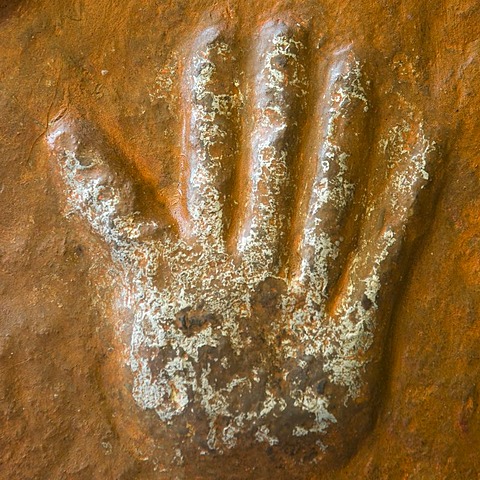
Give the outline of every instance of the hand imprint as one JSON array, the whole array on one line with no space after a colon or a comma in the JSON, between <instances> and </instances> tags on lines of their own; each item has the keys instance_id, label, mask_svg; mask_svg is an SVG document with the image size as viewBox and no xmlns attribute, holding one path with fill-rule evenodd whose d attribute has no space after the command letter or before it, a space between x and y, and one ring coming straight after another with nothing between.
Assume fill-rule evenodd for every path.
<instances>
[{"instance_id":1,"label":"hand imprint","mask_svg":"<svg viewBox=\"0 0 480 480\"><path fill-rule=\"evenodd\" d=\"M127 361L134 378L132 394L139 407L156 411L159 421L169 425L167 432L182 432L180 444L220 451L248 442L266 442L266 447L306 442L318 450L318 459L330 445L347 444L369 427L380 375L382 352L403 261L422 227L417 205L420 192L429 181L436 156L435 144L424 135L421 117L407 114L389 131L377 149L382 175L371 171L371 93L361 62L350 47L337 51L322 82L311 73L312 56L306 32L296 24L282 21L267 22L258 33L245 76L237 76L240 54L230 31L215 26L202 32L192 47L184 72L184 178L179 180L184 198L183 212L154 219L136 182L140 174L128 175L113 145L76 113L66 113L49 131L48 142L70 204L108 244L122 282L120 297L131 306L134 317Z\"/></svg>"}]
</instances>

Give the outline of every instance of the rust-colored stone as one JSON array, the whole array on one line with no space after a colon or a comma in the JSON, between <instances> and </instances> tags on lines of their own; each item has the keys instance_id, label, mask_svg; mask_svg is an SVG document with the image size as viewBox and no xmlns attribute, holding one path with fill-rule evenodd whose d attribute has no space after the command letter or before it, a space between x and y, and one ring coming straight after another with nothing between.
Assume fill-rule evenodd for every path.
<instances>
[{"instance_id":1,"label":"rust-colored stone","mask_svg":"<svg viewBox=\"0 0 480 480\"><path fill-rule=\"evenodd\" d=\"M475 2L340 2L309 0L290 2L117 2L24 2L0 3L1 45L1 234L0 415L0 478L334 478L476 478L480 472L478 456L478 325L479 290L477 109L479 9Z\"/></svg>"}]
</instances>

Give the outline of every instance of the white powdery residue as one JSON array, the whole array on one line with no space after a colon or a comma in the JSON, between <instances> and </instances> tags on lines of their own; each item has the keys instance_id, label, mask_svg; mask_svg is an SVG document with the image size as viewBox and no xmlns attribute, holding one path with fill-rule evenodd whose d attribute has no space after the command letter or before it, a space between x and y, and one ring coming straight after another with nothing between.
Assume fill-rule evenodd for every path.
<instances>
[{"instance_id":1,"label":"white powdery residue","mask_svg":"<svg viewBox=\"0 0 480 480\"><path fill-rule=\"evenodd\" d=\"M240 430L237 426L230 424L222 430L222 440L225 446L230 449L235 447L237 443L237 439L236 436Z\"/></svg>"},{"instance_id":2,"label":"white powdery residue","mask_svg":"<svg viewBox=\"0 0 480 480\"><path fill-rule=\"evenodd\" d=\"M325 330L325 306L330 279L331 266L338 257L341 238L338 238L338 228L354 196L355 187L348 179L349 168L348 164L349 156L337 143L342 134L339 124L340 120L347 115L353 101L358 100L364 103L364 111L368 111L368 103L363 83L363 76L359 61L353 61L346 71L338 76L333 84L335 88L330 94L329 102L328 119L325 129L325 139L317 160L317 174L313 184L307 223L302 240L302 249L305 253L300 265L299 279L293 282L291 293L298 292L301 285L307 291L305 305L302 310L289 315L291 328L296 337L292 345L302 345L305 354L317 357L323 349ZM284 342L285 354L289 357L295 356L295 351L288 342Z\"/></svg>"},{"instance_id":3,"label":"white powdery residue","mask_svg":"<svg viewBox=\"0 0 480 480\"><path fill-rule=\"evenodd\" d=\"M283 324L288 326L290 335L282 340L281 349L282 354L285 359L295 359L299 367L303 369L309 364L302 360L300 354L302 351L304 355L318 357L321 351L322 339L319 333L324 322L324 310L323 305L316 303L313 296L307 290L305 301L303 308L298 308L294 298L298 291L298 282L294 282L289 285L289 290L287 294L282 297L282 304ZM289 372L285 371L283 376L288 377Z\"/></svg>"},{"instance_id":4,"label":"white powdery residue","mask_svg":"<svg viewBox=\"0 0 480 480\"><path fill-rule=\"evenodd\" d=\"M231 417L230 404L228 396L238 387L249 387L249 379L235 377L225 387L215 390L212 386L208 379L211 372L210 365L206 368L202 369L201 385L198 391L204 411L210 419L209 424L209 432L207 436L207 444L211 450L216 450L218 447L218 440L217 429L215 425L217 418L222 417ZM239 425L234 425L231 421L228 426L223 429L220 439L227 448L233 448L236 444L237 440L235 435L240 431Z\"/></svg>"},{"instance_id":5,"label":"white powdery residue","mask_svg":"<svg viewBox=\"0 0 480 480\"><path fill-rule=\"evenodd\" d=\"M123 217L117 217L113 219L114 224L116 229L122 237L127 238L134 240L138 240L142 236L143 230L148 225L146 224L142 223L139 219L139 213L133 213L135 214L130 214ZM150 222L148 226L155 228L156 226L155 222Z\"/></svg>"},{"instance_id":6,"label":"white powdery residue","mask_svg":"<svg viewBox=\"0 0 480 480\"><path fill-rule=\"evenodd\" d=\"M396 240L392 230L387 230L383 235L383 249L374 259L372 274L367 278L363 280L366 286L364 294L371 302L375 308L378 308L377 301L377 297L380 290L380 276L379 271L382 264L387 258L389 250L394 244Z\"/></svg>"},{"instance_id":7,"label":"white powdery residue","mask_svg":"<svg viewBox=\"0 0 480 480\"><path fill-rule=\"evenodd\" d=\"M296 96L306 95L304 75L304 67L298 60L298 52L305 47L289 35L281 34L273 37L271 41L273 46L264 55L264 66L261 73L266 82L268 103L259 113L256 136L263 139L254 150L252 178L252 197L254 213L248 232L241 238L238 247L250 269L249 276L253 276L255 282L262 281L266 275L275 273L279 246L284 232L285 214L279 213L289 180L287 163L288 151L277 143L286 144L284 137L286 133L290 108L287 104L285 86L297 92ZM293 68L287 83L286 75L276 64L279 57L291 63ZM258 269L259 264L263 265L264 269Z\"/></svg>"},{"instance_id":8,"label":"white powdery residue","mask_svg":"<svg viewBox=\"0 0 480 480\"><path fill-rule=\"evenodd\" d=\"M169 420L185 409L189 402L189 389L196 390L196 377L191 363L179 358L175 358L166 364L160 375L152 379L151 371L148 365L148 359L141 359L134 364L135 370L134 385L132 391L135 401L144 409L154 409L160 418L165 421Z\"/></svg>"},{"instance_id":9,"label":"white powdery residue","mask_svg":"<svg viewBox=\"0 0 480 480\"><path fill-rule=\"evenodd\" d=\"M248 268L248 275L254 284L263 280L272 272L274 263L277 257L277 248L283 227L284 217L277 214L282 193L288 182L288 171L286 163L286 151L277 152L275 147L266 144L260 148L259 158L256 159L252 177L252 197L256 199L257 209L251 223L249 233L240 239L238 246L239 251L243 253L244 260ZM264 269L259 269L257 265L262 265Z\"/></svg>"},{"instance_id":10,"label":"white powdery residue","mask_svg":"<svg viewBox=\"0 0 480 480\"><path fill-rule=\"evenodd\" d=\"M363 78L362 65L358 60L354 60L347 73L342 77L345 81L339 91L341 96L350 100L354 98L363 102L364 106L364 112L368 111L369 106L366 92L364 87Z\"/></svg>"},{"instance_id":11,"label":"white powdery residue","mask_svg":"<svg viewBox=\"0 0 480 480\"><path fill-rule=\"evenodd\" d=\"M200 199L192 205L190 205L190 211L193 221L195 234L204 239L210 237L220 239L223 231L223 219L220 196L218 189L211 185L215 185L211 169L212 165L207 167L202 163L196 165L192 170L191 187L197 189L200 195ZM218 165L213 168L219 169ZM222 244L217 241L217 245Z\"/></svg>"},{"instance_id":12,"label":"white powdery residue","mask_svg":"<svg viewBox=\"0 0 480 480\"><path fill-rule=\"evenodd\" d=\"M181 349L195 361L198 361L199 350L207 346L214 347L218 347L218 342L217 335L213 331L211 325L210 325L193 337L189 337L185 336L178 341L177 344Z\"/></svg>"},{"instance_id":13,"label":"white powdery residue","mask_svg":"<svg viewBox=\"0 0 480 480\"><path fill-rule=\"evenodd\" d=\"M263 403L262 408L258 414L258 419L267 416L271 412L277 407L280 412L285 410L287 405L284 399L275 397L271 390L268 388L266 388L266 397Z\"/></svg>"},{"instance_id":14,"label":"white powdery residue","mask_svg":"<svg viewBox=\"0 0 480 480\"><path fill-rule=\"evenodd\" d=\"M345 296L336 314L338 318L337 322L332 319L322 333L323 337L327 340L322 348L325 361L324 368L330 375L333 382L348 388L348 394L345 402L349 398L357 398L362 384L361 376L365 366L363 361L359 359L358 353L367 351L372 345L376 327L375 320L375 315L378 308L377 297L381 287L380 271L383 263L387 260L389 252L397 241L392 231L388 229L382 236L378 245L379 253L374 257L371 271L369 275L355 285L351 282L357 277L356 272L359 263L354 264L352 269L351 280L347 287ZM371 303L370 308L366 309L361 302L364 294ZM360 282L366 285L360 296L355 290Z\"/></svg>"},{"instance_id":15,"label":"white powdery residue","mask_svg":"<svg viewBox=\"0 0 480 480\"><path fill-rule=\"evenodd\" d=\"M207 445L210 450L219 450L219 453L223 453L223 451L219 449L219 447L217 443L217 431L215 425L215 418L210 420L209 423L209 431L207 435Z\"/></svg>"},{"instance_id":16,"label":"white powdery residue","mask_svg":"<svg viewBox=\"0 0 480 480\"><path fill-rule=\"evenodd\" d=\"M328 275L329 271L328 266L330 261L337 259L339 250L337 246L326 233L317 233L318 225L305 230L304 246L310 246L313 250L311 258L302 258L300 279L303 284L307 284L309 288L307 292L308 303L313 302L320 306L324 303L328 286Z\"/></svg>"},{"instance_id":17,"label":"white powdery residue","mask_svg":"<svg viewBox=\"0 0 480 480\"><path fill-rule=\"evenodd\" d=\"M315 419L313 426L307 429L298 426L294 428L292 434L298 436L305 431L308 433L324 433L328 427L330 423L336 423L337 421L335 417L328 411L328 401L326 397L318 395L311 387L307 387L304 391L298 389L291 394L294 399L294 405L301 408L303 410L312 413Z\"/></svg>"},{"instance_id":18,"label":"white powdery residue","mask_svg":"<svg viewBox=\"0 0 480 480\"><path fill-rule=\"evenodd\" d=\"M354 185L347 180L348 166L347 162L349 157L336 142L341 135L338 129L338 123L340 118L345 116L348 109L354 99L358 99L364 103L364 111L368 111L368 103L365 90L363 86L363 76L359 61L354 61L345 72L336 79L335 85L338 85L331 95L324 143L318 157L317 176L312 187L312 198L309 209L308 217L312 223L306 228L302 242L303 249L312 252L302 262L300 269L300 281L307 286L309 300L320 306L324 301L329 282L328 276L330 263L338 257L339 251L339 244L332 241L329 231L333 225L325 225L324 213L326 209L335 212L336 222L340 222L354 195Z\"/></svg>"},{"instance_id":19,"label":"white powdery residue","mask_svg":"<svg viewBox=\"0 0 480 480\"><path fill-rule=\"evenodd\" d=\"M181 466L184 464L184 458L181 449L177 448L175 449L175 453L173 457L172 462L174 465Z\"/></svg>"},{"instance_id":20,"label":"white powdery residue","mask_svg":"<svg viewBox=\"0 0 480 480\"><path fill-rule=\"evenodd\" d=\"M301 41L296 40L289 35L276 35L272 40L274 48L265 54L265 63L264 72L267 78L267 86L274 91L279 93L283 92L286 82L285 74L275 66L275 59L279 57L283 57L292 61L295 67L289 80L289 84L299 89L299 95L303 96L307 93L305 89L305 81L302 75L305 69L303 65L298 60L298 52L305 48Z\"/></svg>"},{"instance_id":21,"label":"white powdery residue","mask_svg":"<svg viewBox=\"0 0 480 480\"><path fill-rule=\"evenodd\" d=\"M198 391L201 399L201 405L203 406L204 410L211 419L215 419L219 416L230 416L229 403L224 394L229 391L225 389L219 390L215 390L209 382L208 377L211 372L211 367L207 365L207 368L202 369L201 384Z\"/></svg>"},{"instance_id":22,"label":"white powdery residue","mask_svg":"<svg viewBox=\"0 0 480 480\"><path fill-rule=\"evenodd\" d=\"M213 239L212 248L225 249L222 240L223 220L222 198L218 188L224 168L228 168L224 163L224 150L222 146L227 140L230 133L219 127L221 120L235 117L237 110L242 104L241 94L232 92L215 93L210 89L215 88L217 65L210 59L214 51L223 56L225 61L233 56L229 46L223 42L215 42L206 47L205 51L196 55L193 60L193 66L196 73L193 77L193 99L190 136L196 136L197 143L190 154L196 158L191 162L192 168L190 175L190 188L195 194L189 204L189 210L192 217L195 236L203 240L209 238Z\"/></svg>"},{"instance_id":23,"label":"white powdery residue","mask_svg":"<svg viewBox=\"0 0 480 480\"><path fill-rule=\"evenodd\" d=\"M388 156L388 168L393 172L391 180L394 192L391 197L390 204L394 212L403 216L406 216L417 191L425 186L429 179L429 174L427 170L429 157L436 148L436 144L425 136L422 122L413 128L406 120L391 128L386 137L378 143L382 153ZM412 128L416 129L413 139L409 139L412 135ZM404 199L408 199L406 205Z\"/></svg>"},{"instance_id":24,"label":"white powdery residue","mask_svg":"<svg viewBox=\"0 0 480 480\"><path fill-rule=\"evenodd\" d=\"M178 55L176 52L172 52L164 65L156 69L154 84L149 93L150 100L153 102L160 99L165 100L169 100L173 99L173 92L176 81L178 66Z\"/></svg>"},{"instance_id":25,"label":"white powdery residue","mask_svg":"<svg viewBox=\"0 0 480 480\"><path fill-rule=\"evenodd\" d=\"M296 426L293 430L292 433L292 435L297 437L301 437L305 436L309 434L309 430L303 427Z\"/></svg>"},{"instance_id":26,"label":"white powdery residue","mask_svg":"<svg viewBox=\"0 0 480 480\"><path fill-rule=\"evenodd\" d=\"M142 225L139 222L136 229L125 228L119 229L111 226L116 220L121 227L129 223L129 217L123 217L123 221L119 219L118 211L121 193L117 188L104 184L100 178L88 175L90 170L104 165L103 159L98 155L92 153L88 159L88 164L83 164L73 151L64 151L64 162L61 166L63 177L67 186L69 203L73 210L78 212L87 218L93 229L103 237L111 244L121 246L130 245Z\"/></svg>"},{"instance_id":27,"label":"white powdery residue","mask_svg":"<svg viewBox=\"0 0 480 480\"><path fill-rule=\"evenodd\" d=\"M269 428L264 425L262 425L257 431L255 434L255 439L259 442L266 442L271 446L278 445L279 441L277 437L273 435L270 434L270 432Z\"/></svg>"}]
</instances>

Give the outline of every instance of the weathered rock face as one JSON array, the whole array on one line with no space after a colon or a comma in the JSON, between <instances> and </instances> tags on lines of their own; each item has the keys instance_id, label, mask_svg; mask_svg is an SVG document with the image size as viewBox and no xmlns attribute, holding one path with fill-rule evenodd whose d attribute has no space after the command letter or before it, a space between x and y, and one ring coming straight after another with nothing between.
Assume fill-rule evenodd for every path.
<instances>
[{"instance_id":1,"label":"weathered rock face","mask_svg":"<svg viewBox=\"0 0 480 480\"><path fill-rule=\"evenodd\" d=\"M475 2L316 2L121 2L80 0L69 3L0 2L1 70L1 247L0 400L2 427L0 450L1 478L345 478L471 478L480 473L477 402L479 289L477 107L479 9Z\"/></svg>"}]
</instances>

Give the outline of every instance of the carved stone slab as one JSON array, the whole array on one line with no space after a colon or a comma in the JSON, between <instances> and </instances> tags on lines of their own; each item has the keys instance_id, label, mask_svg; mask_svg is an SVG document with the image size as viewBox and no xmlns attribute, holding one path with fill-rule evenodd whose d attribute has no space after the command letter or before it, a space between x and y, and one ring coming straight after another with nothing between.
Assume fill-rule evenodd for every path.
<instances>
[{"instance_id":1,"label":"carved stone slab","mask_svg":"<svg viewBox=\"0 0 480 480\"><path fill-rule=\"evenodd\" d=\"M383 5L366 2L163 2L109 2L80 0L67 4L0 3L2 139L2 194L0 359L1 467L9 478L324 478L474 478L478 468L477 390L478 364L478 178L476 149L477 61L475 46L477 7L466 2L430 4L405 1Z\"/></svg>"}]
</instances>

